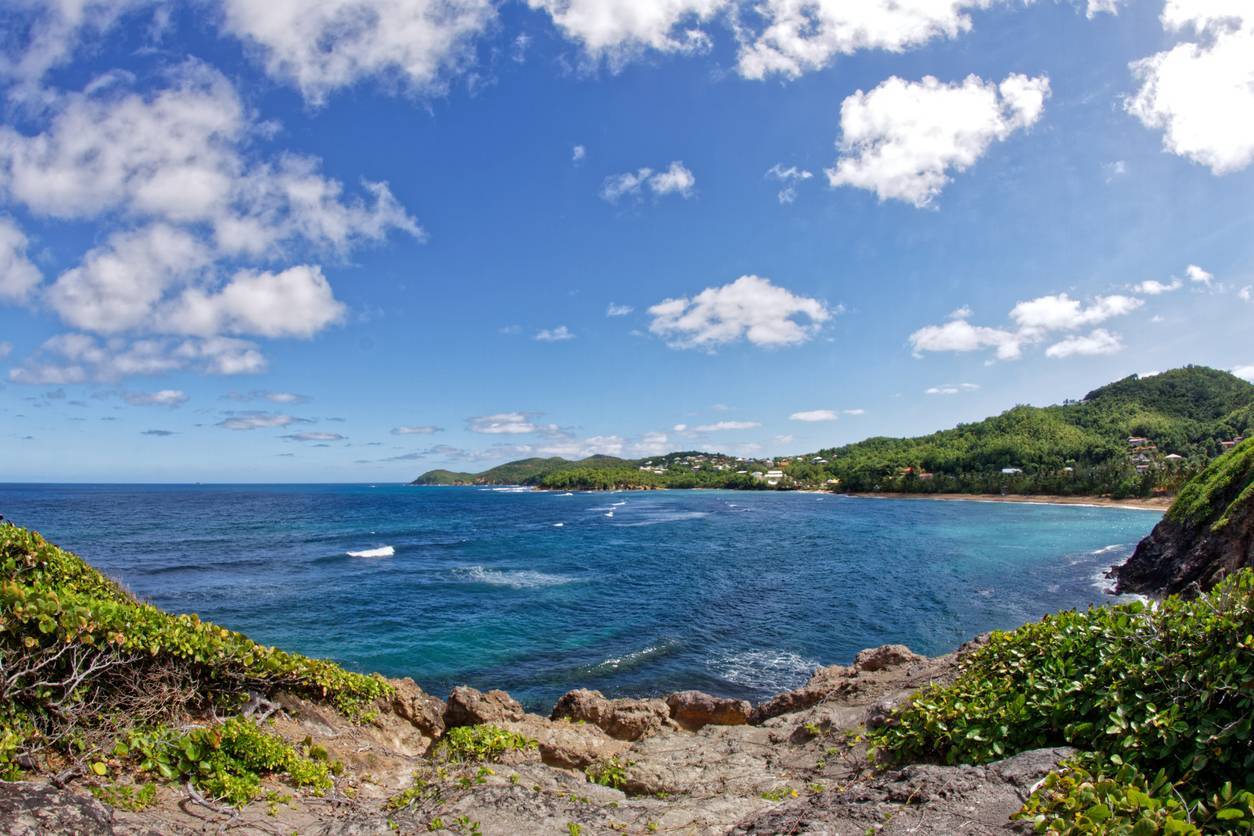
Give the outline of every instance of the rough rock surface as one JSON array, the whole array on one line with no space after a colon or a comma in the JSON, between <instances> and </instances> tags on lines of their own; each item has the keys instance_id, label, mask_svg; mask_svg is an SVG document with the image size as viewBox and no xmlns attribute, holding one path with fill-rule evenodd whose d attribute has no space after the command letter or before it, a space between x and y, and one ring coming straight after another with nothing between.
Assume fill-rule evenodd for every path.
<instances>
[{"instance_id":1,"label":"rough rock surface","mask_svg":"<svg viewBox=\"0 0 1254 836\"><path fill-rule=\"evenodd\" d=\"M891 644L864 650L858 653L855 659L855 666L859 671L872 672L886 670L904 665L922 662L926 659L902 644Z\"/></svg>"},{"instance_id":2,"label":"rough rock surface","mask_svg":"<svg viewBox=\"0 0 1254 836\"><path fill-rule=\"evenodd\" d=\"M559 699L552 712L551 719L556 720L566 719L576 722L585 722L597 726L613 738L631 741L640 739L672 726L668 704L660 699L606 699L600 691L577 689L567 693Z\"/></svg>"},{"instance_id":3,"label":"rough rock surface","mask_svg":"<svg viewBox=\"0 0 1254 836\"><path fill-rule=\"evenodd\" d=\"M17 836L44 836L48 834L81 834L85 836L113 833L113 812L94 798L59 789L49 784L30 782L0 782L0 832Z\"/></svg>"},{"instance_id":4,"label":"rough rock surface","mask_svg":"<svg viewBox=\"0 0 1254 836\"><path fill-rule=\"evenodd\" d=\"M450 728L488 723L495 724L523 719L525 712L521 704L504 691L496 690L485 692L466 686L456 686L450 693L443 719L446 728Z\"/></svg>"},{"instance_id":5,"label":"rough rock surface","mask_svg":"<svg viewBox=\"0 0 1254 836\"><path fill-rule=\"evenodd\" d=\"M445 730L444 716L447 710L445 703L437 698L427 694L410 678L406 678L390 681L395 689L395 693L388 702L391 709L396 715L407 721L425 735L433 739L442 736Z\"/></svg>"},{"instance_id":6,"label":"rough rock surface","mask_svg":"<svg viewBox=\"0 0 1254 836\"><path fill-rule=\"evenodd\" d=\"M1250 499L1230 511L1231 519L1218 531L1211 531L1208 524L1190 526L1166 517L1157 524L1149 536L1142 540L1131 557L1124 564L1112 570L1117 592L1148 594L1195 594L1209 589L1225 577L1243 567L1254 567L1254 495Z\"/></svg>"},{"instance_id":7,"label":"rough rock surface","mask_svg":"<svg viewBox=\"0 0 1254 836\"><path fill-rule=\"evenodd\" d=\"M680 727L690 731L695 731L707 725L746 725L753 708L747 701L716 697L700 691L689 690L670 694L665 699L671 717Z\"/></svg>"}]
</instances>

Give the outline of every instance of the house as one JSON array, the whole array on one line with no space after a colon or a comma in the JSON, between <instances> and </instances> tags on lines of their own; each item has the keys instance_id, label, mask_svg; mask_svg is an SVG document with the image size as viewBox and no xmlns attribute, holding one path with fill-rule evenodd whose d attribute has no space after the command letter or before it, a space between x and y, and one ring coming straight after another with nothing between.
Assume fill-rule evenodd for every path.
<instances>
[{"instance_id":1,"label":"house","mask_svg":"<svg viewBox=\"0 0 1254 836\"><path fill-rule=\"evenodd\" d=\"M785 474L782 470L774 469L766 472L764 476L765 481L770 485L776 485L783 479Z\"/></svg>"},{"instance_id":2,"label":"house","mask_svg":"<svg viewBox=\"0 0 1254 836\"><path fill-rule=\"evenodd\" d=\"M1149 443L1149 439L1144 437L1130 437L1126 440L1129 447L1139 447Z\"/></svg>"}]
</instances>

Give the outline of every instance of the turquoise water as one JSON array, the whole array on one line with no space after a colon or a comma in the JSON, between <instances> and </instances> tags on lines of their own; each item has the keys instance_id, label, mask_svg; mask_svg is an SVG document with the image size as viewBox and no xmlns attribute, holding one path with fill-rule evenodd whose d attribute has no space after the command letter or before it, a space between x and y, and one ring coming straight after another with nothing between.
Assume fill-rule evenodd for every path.
<instances>
[{"instance_id":1,"label":"turquoise water","mask_svg":"<svg viewBox=\"0 0 1254 836\"><path fill-rule=\"evenodd\" d=\"M579 685L632 696L690 688L755 700L803 682L816 665L848 662L863 647L898 641L929 654L948 651L980 631L1012 627L1052 611L1106 601L1099 572L1126 557L1159 518L1155 513L1123 509L849 498L830 495L709 491L561 494L484 489L389 486L84 486L0 485L0 512L89 560L140 596L170 610L194 612L272 645L338 660L352 668L412 677L441 696L455 683L505 688L531 706L547 709L558 695ZM352 557L347 555L390 547L391 557Z\"/></svg>"}]
</instances>

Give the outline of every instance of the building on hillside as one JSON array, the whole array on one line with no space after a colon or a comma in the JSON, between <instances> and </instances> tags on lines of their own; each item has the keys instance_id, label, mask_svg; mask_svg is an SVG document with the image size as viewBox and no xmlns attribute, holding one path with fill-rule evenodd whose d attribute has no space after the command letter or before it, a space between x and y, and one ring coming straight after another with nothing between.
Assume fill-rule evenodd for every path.
<instances>
[{"instance_id":1,"label":"building on hillside","mask_svg":"<svg viewBox=\"0 0 1254 836\"><path fill-rule=\"evenodd\" d=\"M1128 446L1133 447L1139 447L1149 443L1149 439L1144 437L1128 437L1127 442Z\"/></svg>"}]
</instances>

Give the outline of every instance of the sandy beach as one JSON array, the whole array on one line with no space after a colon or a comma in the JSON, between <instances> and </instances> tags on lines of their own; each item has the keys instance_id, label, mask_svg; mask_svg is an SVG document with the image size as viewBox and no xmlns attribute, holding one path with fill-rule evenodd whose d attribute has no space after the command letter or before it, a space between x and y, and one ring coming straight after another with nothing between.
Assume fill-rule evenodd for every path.
<instances>
[{"instance_id":1,"label":"sandy beach","mask_svg":"<svg viewBox=\"0 0 1254 836\"><path fill-rule=\"evenodd\" d=\"M844 494L851 497L882 499L935 500L948 501L1005 502L1014 503L1114 507L1119 508L1164 512L1170 507L1173 497L1165 497L1112 499L1107 497L1032 495L963 494L943 493L930 494L905 493L879 493Z\"/></svg>"}]
</instances>

